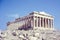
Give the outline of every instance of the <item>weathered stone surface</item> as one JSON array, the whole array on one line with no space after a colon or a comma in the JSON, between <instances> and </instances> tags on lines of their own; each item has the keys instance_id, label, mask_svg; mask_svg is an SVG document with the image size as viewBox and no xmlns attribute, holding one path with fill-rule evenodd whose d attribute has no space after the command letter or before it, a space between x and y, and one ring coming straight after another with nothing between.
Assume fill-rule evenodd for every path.
<instances>
[{"instance_id":1,"label":"weathered stone surface","mask_svg":"<svg viewBox=\"0 0 60 40\"><path fill-rule=\"evenodd\" d=\"M0 32L0 40L60 40L60 32L58 31L53 31L41 30L26 30L28 31L22 30L11 30L13 31L9 30L5 30L7 31Z\"/></svg>"}]
</instances>

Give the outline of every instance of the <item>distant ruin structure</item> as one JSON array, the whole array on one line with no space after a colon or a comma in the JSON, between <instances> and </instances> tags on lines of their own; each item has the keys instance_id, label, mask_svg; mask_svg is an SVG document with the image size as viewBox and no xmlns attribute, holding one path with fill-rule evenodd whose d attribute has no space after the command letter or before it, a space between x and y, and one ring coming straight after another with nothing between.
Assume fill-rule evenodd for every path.
<instances>
[{"instance_id":1,"label":"distant ruin structure","mask_svg":"<svg viewBox=\"0 0 60 40\"><path fill-rule=\"evenodd\" d=\"M11 22L9 22L7 23L8 29L13 30L13 29L26 30L34 29L47 30L54 30L54 25L53 27L54 23L54 17L51 15L44 12L39 12L33 11L35 12L31 12L29 15L19 18L15 19L15 21Z\"/></svg>"}]
</instances>

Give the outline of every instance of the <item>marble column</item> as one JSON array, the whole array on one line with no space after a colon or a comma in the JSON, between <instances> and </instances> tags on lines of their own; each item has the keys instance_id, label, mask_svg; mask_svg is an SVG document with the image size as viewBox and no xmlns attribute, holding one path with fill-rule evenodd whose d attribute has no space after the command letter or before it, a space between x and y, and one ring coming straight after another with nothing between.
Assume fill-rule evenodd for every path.
<instances>
[{"instance_id":1,"label":"marble column","mask_svg":"<svg viewBox=\"0 0 60 40\"><path fill-rule=\"evenodd\" d=\"M49 19L49 26L51 29L51 19Z\"/></svg>"},{"instance_id":2,"label":"marble column","mask_svg":"<svg viewBox=\"0 0 60 40\"><path fill-rule=\"evenodd\" d=\"M38 17L38 27L40 27L40 17Z\"/></svg>"},{"instance_id":3,"label":"marble column","mask_svg":"<svg viewBox=\"0 0 60 40\"><path fill-rule=\"evenodd\" d=\"M41 16L40 18L40 28L41 26Z\"/></svg>"},{"instance_id":4,"label":"marble column","mask_svg":"<svg viewBox=\"0 0 60 40\"><path fill-rule=\"evenodd\" d=\"M41 27L43 27L43 18L41 16Z\"/></svg>"},{"instance_id":5,"label":"marble column","mask_svg":"<svg viewBox=\"0 0 60 40\"><path fill-rule=\"evenodd\" d=\"M47 20L47 29L48 27L48 18Z\"/></svg>"},{"instance_id":6,"label":"marble column","mask_svg":"<svg viewBox=\"0 0 60 40\"><path fill-rule=\"evenodd\" d=\"M42 23L44 28L44 18L42 18Z\"/></svg>"},{"instance_id":7,"label":"marble column","mask_svg":"<svg viewBox=\"0 0 60 40\"><path fill-rule=\"evenodd\" d=\"M45 27L45 17L44 19L44 29Z\"/></svg>"},{"instance_id":8,"label":"marble column","mask_svg":"<svg viewBox=\"0 0 60 40\"><path fill-rule=\"evenodd\" d=\"M33 19L34 23L33 24L35 28L35 17L33 17Z\"/></svg>"},{"instance_id":9,"label":"marble column","mask_svg":"<svg viewBox=\"0 0 60 40\"><path fill-rule=\"evenodd\" d=\"M50 29L52 26L52 20L50 18Z\"/></svg>"},{"instance_id":10,"label":"marble column","mask_svg":"<svg viewBox=\"0 0 60 40\"><path fill-rule=\"evenodd\" d=\"M48 19L46 17L46 29L48 26Z\"/></svg>"},{"instance_id":11,"label":"marble column","mask_svg":"<svg viewBox=\"0 0 60 40\"><path fill-rule=\"evenodd\" d=\"M51 20L51 28L53 28L53 20Z\"/></svg>"},{"instance_id":12,"label":"marble column","mask_svg":"<svg viewBox=\"0 0 60 40\"><path fill-rule=\"evenodd\" d=\"M50 27L49 24L49 18L48 21L48 29Z\"/></svg>"},{"instance_id":13,"label":"marble column","mask_svg":"<svg viewBox=\"0 0 60 40\"><path fill-rule=\"evenodd\" d=\"M37 28L38 26L38 16L37 18Z\"/></svg>"},{"instance_id":14,"label":"marble column","mask_svg":"<svg viewBox=\"0 0 60 40\"><path fill-rule=\"evenodd\" d=\"M52 29L54 25L54 19L52 19Z\"/></svg>"},{"instance_id":15,"label":"marble column","mask_svg":"<svg viewBox=\"0 0 60 40\"><path fill-rule=\"evenodd\" d=\"M37 17L35 17L35 27L37 27Z\"/></svg>"},{"instance_id":16,"label":"marble column","mask_svg":"<svg viewBox=\"0 0 60 40\"><path fill-rule=\"evenodd\" d=\"M45 27L46 29L47 22L46 21L46 17L45 19Z\"/></svg>"},{"instance_id":17,"label":"marble column","mask_svg":"<svg viewBox=\"0 0 60 40\"><path fill-rule=\"evenodd\" d=\"M52 26L52 20L50 18L50 29Z\"/></svg>"}]
</instances>

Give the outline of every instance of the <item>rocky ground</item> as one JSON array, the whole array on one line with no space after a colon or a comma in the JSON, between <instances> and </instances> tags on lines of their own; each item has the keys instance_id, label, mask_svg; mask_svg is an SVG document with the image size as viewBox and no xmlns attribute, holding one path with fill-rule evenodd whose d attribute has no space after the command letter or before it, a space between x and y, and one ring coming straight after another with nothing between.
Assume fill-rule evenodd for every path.
<instances>
[{"instance_id":1,"label":"rocky ground","mask_svg":"<svg viewBox=\"0 0 60 40\"><path fill-rule=\"evenodd\" d=\"M0 40L60 40L60 32L58 31L52 30L54 31L48 30L25 30L27 31L23 30L8 30L0 32Z\"/></svg>"}]
</instances>

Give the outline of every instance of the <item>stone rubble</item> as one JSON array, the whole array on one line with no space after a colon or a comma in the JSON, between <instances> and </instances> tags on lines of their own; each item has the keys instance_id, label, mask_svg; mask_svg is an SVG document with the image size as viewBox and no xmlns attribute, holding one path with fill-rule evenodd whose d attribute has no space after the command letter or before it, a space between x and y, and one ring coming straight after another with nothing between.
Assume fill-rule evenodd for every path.
<instances>
[{"instance_id":1,"label":"stone rubble","mask_svg":"<svg viewBox=\"0 0 60 40\"><path fill-rule=\"evenodd\" d=\"M60 40L60 32L52 30L8 30L0 32L0 40Z\"/></svg>"}]
</instances>

